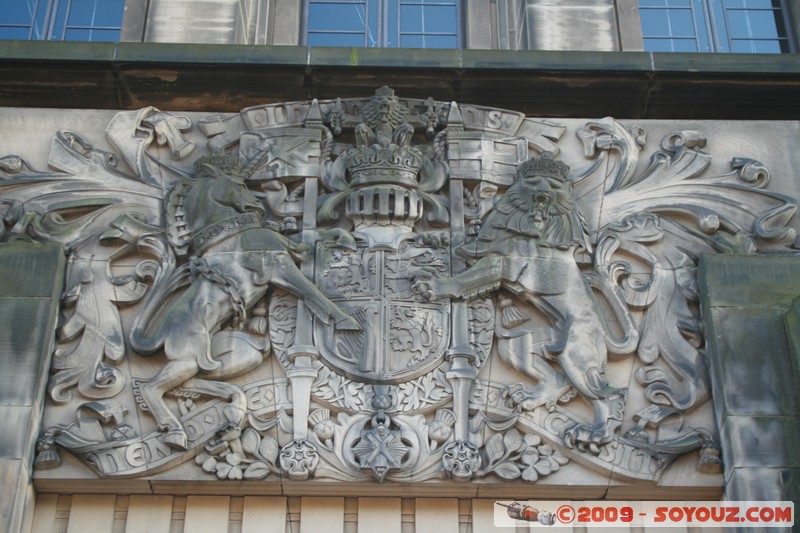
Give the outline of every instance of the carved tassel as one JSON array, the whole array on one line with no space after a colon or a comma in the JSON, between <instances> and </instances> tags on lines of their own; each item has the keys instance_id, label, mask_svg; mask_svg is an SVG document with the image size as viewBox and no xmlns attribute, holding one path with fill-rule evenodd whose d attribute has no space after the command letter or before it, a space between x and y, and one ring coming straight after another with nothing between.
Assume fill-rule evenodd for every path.
<instances>
[{"instance_id":1,"label":"carved tassel","mask_svg":"<svg viewBox=\"0 0 800 533\"><path fill-rule=\"evenodd\" d=\"M500 303L502 322L503 327L509 329L515 328L528 321L529 317L525 316L513 303L510 299L503 299Z\"/></svg>"}]
</instances>

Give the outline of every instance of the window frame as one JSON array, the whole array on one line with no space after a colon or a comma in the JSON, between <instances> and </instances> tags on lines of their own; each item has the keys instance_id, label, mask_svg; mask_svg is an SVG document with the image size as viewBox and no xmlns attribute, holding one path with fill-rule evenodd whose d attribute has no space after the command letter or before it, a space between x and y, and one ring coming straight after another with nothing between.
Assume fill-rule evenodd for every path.
<instances>
[{"instance_id":1,"label":"window frame","mask_svg":"<svg viewBox=\"0 0 800 533\"><path fill-rule=\"evenodd\" d=\"M681 52L674 49L675 41L688 40L694 40L697 53L771 53L758 51L744 52L735 52L733 42L738 41L752 42L757 41L764 41L784 43L786 49L776 53L793 53L797 51L794 30L792 23L791 12L787 0L778 0L778 7L763 8L749 6L733 7L726 4L727 0L688 0L689 6L642 6L641 2L637 0L639 12L659 9L678 10L690 10L694 32L693 36L669 35L646 35L642 26L642 37L645 51L648 51L647 43L648 39L670 42L671 52ZM767 38L751 37L731 37L730 13L734 11L768 11L779 11L785 35Z\"/></svg>"},{"instance_id":2,"label":"window frame","mask_svg":"<svg viewBox=\"0 0 800 533\"><path fill-rule=\"evenodd\" d=\"M309 20L312 3L319 4L363 5L365 22L364 37L363 44L356 47L375 48L415 48L400 46L403 36L415 35L430 36L455 36L456 46L442 49L460 49L464 47L464 0L431 0L426 1L403 0L304 0L303 5L301 36L302 45L309 46L309 37L310 33L325 34L341 33L346 34L359 34L363 32L354 32L330 30L326 31L311 30ZM435 7L453 5L456 9L456 29L455 34L447 32L422 32L402 31L400 11L403 6L426 6ZM393 1L397 2L397 12L392 16L389 3ZM375 29L376 36L373 40L375 44L370 44L370 29ZM396 19L396 28L390 28L392 19ZM391 44L391 38L396 39L396 44ZM335 45L313 45L317 46L337 46ZM374 28L369 25L374 21ZM439 47L422 47L436 49ZM376 10L374 14L370 9ZM371 2L375 7L370 7Z\"/></svg>"},{"instance_id":3,"label":"window frame","mask_svg":"<svg viewBox=\"0 0 800 533\"><path fill-rule=\"evenodd\" d=\"M70 30L107 31L116 31L117 35L113 42L119 42L122 37L124 26L125 8L126 4L123 0L119 19L120 26L111 26L71 24L69 20L72 13L73 0L34 0L30 24L7 24L0 22L0 28L28 28L27 36L24 40L103 42L110 42L104 39L100 40L66 39L67 34ZM41 20L42 29L37 33L35 29Z\"/></svg>"}]
</instances>

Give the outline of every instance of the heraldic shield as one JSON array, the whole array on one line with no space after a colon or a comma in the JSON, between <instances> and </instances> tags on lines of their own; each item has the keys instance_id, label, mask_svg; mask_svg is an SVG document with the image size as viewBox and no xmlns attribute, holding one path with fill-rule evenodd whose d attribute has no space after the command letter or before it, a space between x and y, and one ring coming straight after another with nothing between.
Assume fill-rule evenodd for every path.
<instances>
[{"instance_id":1,"label":"heraldic shield","mask_svg":"<svg viewBox=\"0 0 800 533\"><path fill-rule=\"evenodd\" d=\"M323 359L330 365L353 379L375 383L400 383L421 376L442 363L450 338L450 300L426 301L412 290L411 275L421 268L428 268L444 275L449 275L449 249L435 248L412 242L404 242L398 250L369 250L364 244L353 251L321 244L317 250L316 277L323 292L362 326L362 331L338 330L316 320L314 333Z\"/></svg>"}]
</instances>

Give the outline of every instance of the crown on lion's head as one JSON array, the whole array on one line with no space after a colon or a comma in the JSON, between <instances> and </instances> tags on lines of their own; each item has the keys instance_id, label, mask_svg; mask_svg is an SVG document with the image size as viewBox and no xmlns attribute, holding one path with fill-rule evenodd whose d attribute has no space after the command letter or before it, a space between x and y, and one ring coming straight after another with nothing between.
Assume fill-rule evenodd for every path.
<instances>
[{"instance_id":1,"label":"crown on lion's head","mask_svg":"<svg viewBox=\"0 0 800 533\"><path fill-rule=\"evenodd\" d=\"M543 152L540 156L536 156L525 161L519 164L517 168L517 177L538 176L554 177L563 181L566 179L571 167L561 161L555 160L551 152Z\"/></svg>"}]
</instances>

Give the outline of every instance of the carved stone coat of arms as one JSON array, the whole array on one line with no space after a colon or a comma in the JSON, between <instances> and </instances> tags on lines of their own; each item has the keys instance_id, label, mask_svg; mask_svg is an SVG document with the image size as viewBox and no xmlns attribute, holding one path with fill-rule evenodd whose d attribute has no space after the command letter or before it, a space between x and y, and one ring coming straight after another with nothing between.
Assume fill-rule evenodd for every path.
<instances>
[{"instance_id":1,"label":"carved stone coat of arms","mask_svg":"<svg viewBox=\"0 0 800 533\"><path fill-rule=\"evenodd\" d=\"M718 474L721 463L713 419L696 282L696 264L703 253L792 252L795 234L788 225L796 207L792 199L767 189L769 173L760 161L736 157L727 174L710 173L705 137L697 131L675 131L666 136L645 165L639 164L647 133L609 118L587 123L575 132L583 163L562 161L563 126L509 111L459 103L401 98L385 86L369 98L273 104L195 120L151 108L116 114L105 131L114 153L102 151L76 132L61 131L53 141L48 170L37 170L14 154L0 159L4 239L59 243L69 258L37 466L57 472L64 449L102 477L138 477L189 467L211 480L309 480L420 482L464 481L572 484L588 471L625 483L656 483L675 460L692 453L700 476Z\"/></svg>"}]
</instances>

